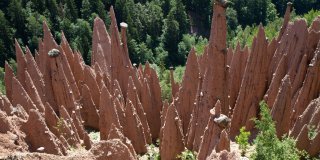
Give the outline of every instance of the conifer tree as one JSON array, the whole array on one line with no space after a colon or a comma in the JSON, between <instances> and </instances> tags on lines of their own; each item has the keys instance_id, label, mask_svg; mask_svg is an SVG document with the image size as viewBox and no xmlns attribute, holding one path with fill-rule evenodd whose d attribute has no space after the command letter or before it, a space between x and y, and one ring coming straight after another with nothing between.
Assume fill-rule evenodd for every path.
<instances>
[{"instance_id":1,"label":"conifer tree","mask_svg":"<svg viewBox=\"0 0 320 160\"><path fill-rule=\"evenodd\" d=\"M115 0L115 5L114 7L116 15L117 21L120 22L125 21L123 17L123 14L124 10L123 12L126 2L126 0Z\"/></svg>"},{"instance_id":2,"label":"conifer tree","mask_svg":"<svg viewBox=\"0 0 320 160\"><path fill-rule=\"evenodd\" d=\"M189 23L188 16L187 16L184 4L183 5L182 0L175 0L175 3L173 7L170 12L174 12L175 20L179 23L180 37L181 38L182 38L182 34L184 34L188 32L189 28Z\"/></svg>"},{"instance_id":3,"label":"conifer tree","mask_svg":"<svg viewBox=\"0 0 320 160\"><path fill-rule=\"evenodd\" d=\"M60 30L59 25L59 20L58 20L61 15L59 15L58 5L57 4L56 0L46 0L46 18L50 18L46 20L49 21L50 21L52 25L52 26L51 30L56 31ZM50 17L47 17L48 16Z\"/></svg>"},{"instance_id":4,"label":"conifer tree","mask_svg":"<svg viewBox=\"0 0 320 160\"><path fill-rule=\"evenodd\" d=\"M89 18L92 12L91 9L91 2L90 4L89 0L82 0L81 16L83 19L88 20L89 20Z\"/></svg>"},{"instance_id":5,"label":"conifer tree","mask_svg":"<svg viewBox=\"0 0 320 160\"><path fill-rule=\"evenodd\" d=\"M46 5L45 7L45 1L43 0L31 0L33 9L37 11L37 12L41 14L45 11L46 7L45 9Z\"/></svg>"},{"instance_id":6,"label":"conifer tree","mask_svg":"<svg viewBox=\"0 0 320 160\"><path fill-rule=\"evenodd\" d=\"M76 24L77 28L77 31L75 32L78 36L75 41L76 41L76 45L78 50L81 52L83 57L86 64L89 64L91 60L90 61L91 53L90 49L91 47L91 37L92 33L91 28L88 22L82 19L78 19Z\"/></svg>"},{"instance_id":7,"label":"conifer tree","mask_svg":"<svg viewBox=\"0 0 320 160\"><path fill-rule=\"evenodd\" d=\"M38 37L41 37L43 35L42 32L42 24L44 19L45 21L45 17L41 15L37 12L31 12L33 13L29 13L27 19L27 27L28 39L28 43L27 43L30 50L33 51L37 48L38 44Z\"/></svg>"},{"instance_id":8,"label":"conifer tree","mask_svg":"<svg viewBox=\"0 0 320 160\"><path fill-rule=\"evenodd\" d=\"M153 2L147 2L145 6L146 10L146 17L143 19L146 21L145 24L147 33L151 36L152 40L154 40L158 39L156 38L161 36L161 31L163 24L163 15L161 7L156 2L152 1Z\"/></svg>"},{"instance_id":9,"label":"conifer tree","mask_svg":"<svg viewBox=\"0 0 320 160\"><path fill-rule=\"evenodd\" d=\"M25 42L27 41L27 37L23 35L26 33L26 16L20 0L11 0L8 9L8 13L10 17L10 21L13 25L16 30L15 36L17 37L21 37L24 43Z\"/></svg>"},{"instance_id":10,"label":"conifer tree","mask_svg":"<svg viewBox=\"0 0 320 160\"><path fill-rule=\"evenodd\" d=\"M58 6L56 0L46 0L46 8L47 8L49 12L52 17L59 16L58 13Z\"/></svg>"},{"instance_id":11,"label":"conifer tree","mask_svg":"<svg viewBox=\"0 0 320 160\"><path fill-rule=\"evenodd\" d=\"M107 11L104 4L103 4L101 0L96 0L94 1L90 1L92 9L91 10L99 15L99 17L105 21L105 22L108 21Z\"/></svg>"},{"instance_id":12,"label":"conifer tree","mask_svg":"<svg viewBox=\"0 0 320 160\"><path fill-rule=\"evenodd\" d=\"M73 21L74 23L78 17L78 13L74 0L66 0L66 15L68 18L69 19Z\"/></svg>"},{"instance_id":13,"label":"conifer tree","mask_svg":"<svg viewBox=\"0 0 320 160\"><path fill-rule=\"evenodd\" d=\"M98 1L97 11L98 15L104 20L108 19L107 18L107 14L105 13L107 13L104 5L101 0Z\"/></svg>"},{"instance_id":14,"label":"conifer tree","mask_svg":"<svg viewBox=\"0 0 320 160\"><path fill-rule=\"evenodd\" d=\"M9 25L9 23L5 17L4 13L0 10L0 47L0 66L4 66L4 61L14 57L13 46L13 30Z\"/></svg>"},{"instance_id":15,"label":"conifer tree","mask_svg":"<svg viewBox=\"0 0 320 160\"><path fill-rule=\"evenodd\" d=\"M5 14L6 12L5 11L8 6L10 1L6 0L1 0L0 3L0 10L2 10Z\"/></svg>"},{"instance_id":16,"label":"conifer tree","mask_svg":"<svg viewBox=\"0 0 320 160\"><path fill-rule=\"evenodd\" d=\"M168 15L169 12L171 8L171 0L163 0L161 5L163 12L163 13L165 16Z\"/></svg>"},{"instance_id":17,"label":"conifer tree","mask_svg":"<svg viewBox=\"0 0 320 160\"><path fill-rule=\"evenodd\" d=\"M165 21L163 33L162 38L163 43L164 47L168 52L168 56L170 64L167 64L167 66L173 65L177 65L179 60L179 57L177 56L178 48L179 47L177 47L180 40L179 33L179 23L175 20L173 12L170 11L170 12Z\"/></svg>"}]
</instances>

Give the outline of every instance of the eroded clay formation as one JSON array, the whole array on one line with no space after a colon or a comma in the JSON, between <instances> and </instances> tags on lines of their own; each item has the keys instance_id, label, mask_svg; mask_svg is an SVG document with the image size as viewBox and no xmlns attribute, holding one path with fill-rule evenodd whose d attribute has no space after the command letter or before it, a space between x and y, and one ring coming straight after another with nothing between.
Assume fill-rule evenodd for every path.
<instances>
[{"instance_id":1,"label":"eroded clay formation","mask_svg":"<svg viewBox=\"0 0 320 160\"><path fill-rule=\"evenodd\" d=\"M308 138L308 125L314 125L316 130L320 130L320 17L316 18L309 29L305 20L299 19L294 22L289 22L291 5L288 5L281 31L275 39L268 40L261 25L251 48L238 46L233 50L227 48L226 41L227 30L225 13L227 5L220 3L215 3L209 44L201 56L196 56L194 48L190 51L183 80L180 85L175 83L172 75L172 103L161 101L161 91L158 78L154 69L147 63L143 69L141 65L137 68L131 64L127 47L126 24L121 22L121 35L119 33L113 8L110 9L111 20L110 33L108 33L104 23L99 17L94 20L91 66L85 64L80 53L72 50L63 34L61 45L56 43L46 23L43 24L44 37L40 42L34 58L27 47L25 54L16 41L17 69L16 75L9 64L5 64L5 75L6 95L0 95L0 140L5 143L0 148L8 153L13 152L39 152L67 156L69 149L83 147L90 151L90 155L98 159L137 159L137 154L147 153L147 145L160 139L160 154L162 159L174 159L186 148L198 152L198 159L214 159L220 157L227 159L237 159L239 154L230 151L230 142L238 133L242 125L254 133L254 125L251 119L259 116L259 101L264 99L270 107L273 118L276 122L278 137L287 134L297 139L297 148L306 150L313 156L320 153L320 133L312 139ZM95 144L91 141L85 128L90 128L100 132L101 141Z\"/></svg>"}]
</instances>

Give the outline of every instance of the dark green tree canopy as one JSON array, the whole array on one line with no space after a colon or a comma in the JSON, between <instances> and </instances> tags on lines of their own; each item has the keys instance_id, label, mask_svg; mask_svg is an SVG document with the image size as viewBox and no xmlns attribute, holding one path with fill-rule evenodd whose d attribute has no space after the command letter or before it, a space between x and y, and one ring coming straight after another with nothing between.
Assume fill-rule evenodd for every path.
<instances>
[{"instance_id":1,"label":"dark green tree canopy","mask_svg":"<svg viewBox=\"0 0 320 160\"><path fill-rule=\"evenodd\" d=\"M209 37L210 26L212 14L212 6L213 0L2 0L0 3L0 46L1 60L0 64L3 68L4 61L15 57L15 53L13 43L15 37L22 46L28 45L32 52L37 48L38 39L42 37L42 22L45 20L49 26L55 38L59 43L61 36L61 31L63 30L73 49L78 50L82 53L86 63L90 63L92 27L94 18L98 16L105 21L106 25L110 26L110 17L108 13L110 6L114 7L118 23L125 22L129 25L127 34L130 57L134 63L144 63L148 61L159 65L168 67L172 65L184 65L188 52L193 45L201 52L208 41L205 39ZM266 26L270 26L267 35L274 36L277 31L281 23L281 19L286 9L286 5L289 0L228 0L231 2L227 10L228 36L229 46L234 46L236 40L240 40L242 45L252 42L252 34L255 33L255 27L261 23ZM291 0L295 9L296 15L304 15L312 9L315 10L307 16L308 20L317 15L320 8L320 0Z\"/></svg>"}]
</instances>

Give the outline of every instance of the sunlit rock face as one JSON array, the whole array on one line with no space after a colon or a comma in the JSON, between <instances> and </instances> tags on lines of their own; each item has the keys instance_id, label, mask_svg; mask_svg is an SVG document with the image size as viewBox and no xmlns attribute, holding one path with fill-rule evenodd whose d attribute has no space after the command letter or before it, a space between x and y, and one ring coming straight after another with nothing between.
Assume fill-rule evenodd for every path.
<instances>
[{"instance_id":1,"label":"sunlit rock face","mask_svg":"<svg viewBox=\"0 0 320 160\"><path fill-rule=\"evenodd\" d=\"M63 33L61 44L57 44L45 22L43 26L44 37L40 42L34 58L27 47L25 54L16 40L17 71L16 75L9 64L5 63L5 75L6 95L0 95L0 134L15 135L15 141L7 141L16 151L27 152L39 152L60 155L67 155L69 149L83 147L88 150L98 159L120 158L125 159L137 159L137 154L147 153L147 145L160 140L160 154L162 159L174 159L186 148L198 152L198 159L207 159L221 157L237 160L238 154L230 150L230 142L238 133L242 126L255 133L254 124L251 119L259 116L259 102L264 99L270 107L272 117L276 123L277 137L287 134L297 139L297 148L305 150L313 156L320 153L320 134L312 138L308 137L308 131L311 125L316 131L320 129L320 40L320 17L314 20L309 29L305 20L301 19L289 23L291 4L287 9L282 27L278 37L268 41L262 26L260 26L251 48L238 46L234 49L227 48L226 41L227 28L225 15L227 3L220 1L213 5L214 12L209 43L202 55L197 57L194 48L190 52L186 66L186 70L181 84L177 84L172 77L170 82L173 86L172 99L170 103L161 99L161 89L156 72L147 62L144 68L140 64L138 68L131 64L128 53L126 31L129 26L125 23L121 23L121 34L119 32L113 8L110 9L111 23L109 33L100 17L95 19L93 32L91 66L85 64L80 53L71 49ZM85 129L100 131L101 142L93 143Z\"/></svg>"}]
</instances>

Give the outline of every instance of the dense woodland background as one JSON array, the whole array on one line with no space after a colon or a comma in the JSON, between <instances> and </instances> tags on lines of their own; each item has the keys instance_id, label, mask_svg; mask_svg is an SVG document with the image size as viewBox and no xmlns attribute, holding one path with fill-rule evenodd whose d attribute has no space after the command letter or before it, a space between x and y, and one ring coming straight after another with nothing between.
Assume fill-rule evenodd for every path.
<instances>
[{"instance_id":1,"label":"dense woodland background","mask_svg":"<svg viewBox=\"0 0 320 160\"><path fill-rule=\"evenodd\" d=\"M110 18L108 12L111 5L114 7L118 23L123 22L127 22L129 26L128 31L128 43L130 56L132 63L144 63L147 61L154 63L157 68L160 77L162 89L167 92L170 90L169 75L166 69L171 66L180 66L185 64L188 53L192 46L195 46L197 54L201 54L208 41L211 23L212 11L212 0L0 0L0 67L4 67L4 62L8 61L14 68L15 64L14 38L16 38L22 46L28 46L32 52L37 48L38 39L42 37L42 22L46 20L58 42L59 42L63 30L73 49L79 50L82 54L86 63L90 64L93 22L94 18L98 16L104 20L107 26L110 24ZM239 42L241 46L247 45L251 45L253 37L257 32L257 27L261 22L265 27L267 37L271 39L277 35L282 23L282 18L285 12L287 2L291 1L294 7L293 18L302 17L306 18L310 26L310 24L314 17L320 15L320 0L230 0L230 5L227 10L228 26L228 47L234 47ZM184 67L176 67L175 75L178 82L183 74ZM2 79L3 73L3 68L0 68L0 80Z\"/></svg>"}]
</instances>

